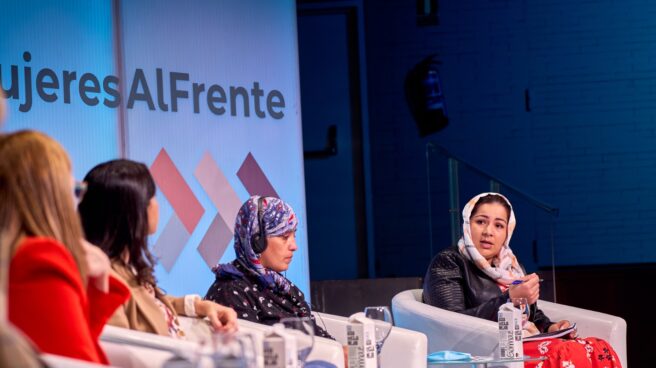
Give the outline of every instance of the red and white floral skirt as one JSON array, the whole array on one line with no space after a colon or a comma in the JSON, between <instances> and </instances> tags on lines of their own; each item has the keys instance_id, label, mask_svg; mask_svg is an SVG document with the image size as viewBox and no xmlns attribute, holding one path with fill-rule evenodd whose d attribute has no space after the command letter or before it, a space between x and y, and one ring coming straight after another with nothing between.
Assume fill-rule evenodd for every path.
<instances>
[{"instance_id":1,"label":"red and white floral skirt","mask_svg":"<svg viewBox=\"0 0 656 368\"><path fill-rule=\"evenodd\" d=\"M621 362L613 348L606 341L596 338L591 337L587 338L578 338L569 340L561 339L552 339L539 341L525 342L523 346L525 355L532 356L546 356L548 359L544 361L525 363L525 368L621 368Z\"/></svg>"}]
</instances>

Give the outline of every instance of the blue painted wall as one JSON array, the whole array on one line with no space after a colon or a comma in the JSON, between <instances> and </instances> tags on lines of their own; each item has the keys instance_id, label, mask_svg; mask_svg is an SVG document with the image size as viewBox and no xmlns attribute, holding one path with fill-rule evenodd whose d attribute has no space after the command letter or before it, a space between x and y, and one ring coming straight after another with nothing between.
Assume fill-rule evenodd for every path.
<instances>
[{"instance_id":1,"label":"blue painted wall","mask_svg":"<svg viewBox=\"0 0 656 368\"><path fill-rule=\"evenodd\" d=\"M397 0L385 2L365 0L368 88L376 244L379 276L423 274L429 260L425 144L430 141L439 143L458 155L560 209L560 215L555 226L555 260L558 265L656 262L653 230L656 175L656 46L656 3L636 0L620 2L600 1L577 2L549 0L534 2L498 1L439 1L439 26L417 27L415 2ZM440 70L451 123L446 129L427 138L419 138L403 97L404 74L425 56L436 53L443 62ZM537 262L533 262L529 231L544 234L549 219L523 204L518 209L518 226L511 245L530 268L550 264L548 245L540 243ZM435 253L450 243L445 159L441 165L435 159L432 164L433 222ZM483 181L473 190L471 182L464 185L463 202L472 193L489 189ZM531 111L525 111L524 90L529 89Z\"/></svg>"}]
</instances>

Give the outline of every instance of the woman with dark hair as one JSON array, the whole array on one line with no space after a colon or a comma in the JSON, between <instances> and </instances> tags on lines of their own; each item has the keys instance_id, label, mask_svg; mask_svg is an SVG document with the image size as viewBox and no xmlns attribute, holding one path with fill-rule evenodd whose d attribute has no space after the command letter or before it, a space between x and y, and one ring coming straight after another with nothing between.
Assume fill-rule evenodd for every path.
<instances>
[{"instance_id":1,"label":"woman with dark hair","mask_svg":"<svg viewBox=\"0 0 656 368\"><path fill-rule=\"evenodd\" d=\"M316 336L332 338L326 331L317 325L302 292L288 279L280 273L287 270L297 248L295 237L298 220L291 206L277 198L253 196L242 205L237 215L234 230L234 247L237 258L230 263L218 265L212 269L216 275L216 279L207 292L205 298L234 308L237 312L238 318L264 324L271 325L286 317L309 317L313 322Z\"/></svg>"},{"instance_id":2,"label":"woman with dark hair","mask_svg":"<svg viewBox=\"0 0 656 368\"><path fill-rule=\"evenodd\" d=\"M129 160L121 159L99 164L88 173L84 180L87 186L86 191L78 207L85 233L88 241L100 247L110 258L113 271L128 284L131 290L131 298L115 314L109 322L113 325L167 336L178 337L185 336L176 318L177 315L208 317L213 327L218 330L236 330L236 315L233 310L212 302L201 300L198 295L188 295L184 297L174 297L167 295L157 287L154 272L155 261L148 248L147 237L156 231L159 217L155 183L147 167L143 164Z\"/></svg>"},{"instance_id":3,"label":"woman with dark hair","mask_svg":"<svg viewBox=\"0 0 656 368\"><path fill-rule=\"evenodd\" d=\"M64 149L52 138L34 131L21 131L0 136L0 249L2 261L9 260L7 303L9 321L25 333L42 352L66 356L98 363L108 363L107 359L98 342L98 337L108 318L127 299L129 292L126 286L114 277L109 277L109 261L103 252L83 241L79 219L75 211L74 184L70 159ZM2 263L2 272L6 271L7 265Z\"/></svg>"},{"instance_id":4,"label":"woman with dark hair","mask_svg":"<svg viewBox=\"0 0 656 368\"><path fill-rule=\"evenodd\" d=\"M535 274L527 275L508 245L516 224L515 216L510 203L503 195L496 193L482 193L471 199L463 209L463 236L456 246L443 250L434 257L425 276L423 294L424 302L437 307L489 320L496 321L499 307L509 301L518 298L526 298L530 307L529 323L524 327L526 334L557 331L571 326L568 320L553 322L538 308L539 288L539 277ZM558 367L621 367L621 363L615 352L607 342L593 337L577 338L575 331L564 339L524 342L524 353L533 356L545 355L549 359L538 364L539 368ZM536 363L525 363L527 367Z\"/></svg>"}]
</instances>

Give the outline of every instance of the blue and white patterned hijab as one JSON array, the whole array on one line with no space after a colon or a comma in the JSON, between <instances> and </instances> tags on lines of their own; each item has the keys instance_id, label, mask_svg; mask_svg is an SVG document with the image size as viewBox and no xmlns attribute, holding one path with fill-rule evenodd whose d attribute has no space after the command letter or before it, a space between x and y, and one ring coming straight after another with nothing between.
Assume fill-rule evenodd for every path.
<instances>
[{"instance_id":1,"label":"blue and white patterned hijab","mask_svg":"<svg viewBox=\"0 0 656 368\"><path fill-rule=\"evenodd\" d=\"M264 285L275 288L284 292L288 292L293 284L281 274L262 265L260 259L261 254L256 254L253 250L251 242L253 235L259 233L261 224L258 223L258 201L261 196L252 196L242 205L237 215L234 230L234 247L237 258L234 262L227 264L220 264L212 269L217 276L244 275L241 271L234 266L237 262L250 273L258 277ZM262 221L264 225L264 233L266 237L279 236L295 231L299 222L291 206L276 197L264 197L262 203Z\"/></svg>"}]
</instances>

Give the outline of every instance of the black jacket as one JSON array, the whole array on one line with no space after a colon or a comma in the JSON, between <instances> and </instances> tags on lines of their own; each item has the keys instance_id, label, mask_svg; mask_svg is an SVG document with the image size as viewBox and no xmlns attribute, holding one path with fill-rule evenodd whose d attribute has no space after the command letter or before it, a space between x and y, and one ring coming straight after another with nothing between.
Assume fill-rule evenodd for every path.
<instances>
[{"instance_id":1,"label":"black jacket","mask_svg":"<svg viewBox=\"0 0 656 368\"><path fill-rule=\"evenodd\" d=\"M423 297L424 303L444 309L494 321L497 321L497 313L500 306L508 301L508 291L502 293L497 283L483 272L472 262L463 257L455 246L446 249L437 254L433 260L424 278ZM545 332L552 323L548 317L535 304L531 306L530 319L541 332Z\"/></svg>"}]
</instances>

